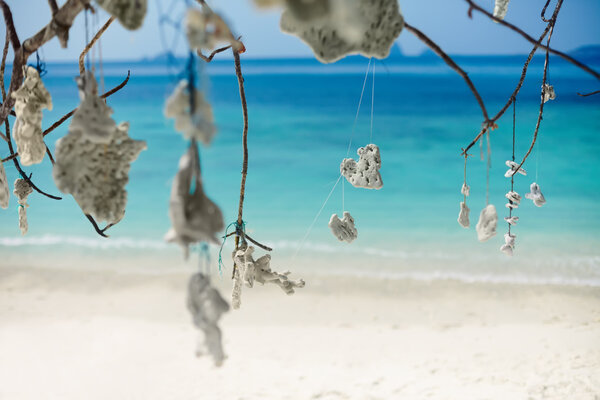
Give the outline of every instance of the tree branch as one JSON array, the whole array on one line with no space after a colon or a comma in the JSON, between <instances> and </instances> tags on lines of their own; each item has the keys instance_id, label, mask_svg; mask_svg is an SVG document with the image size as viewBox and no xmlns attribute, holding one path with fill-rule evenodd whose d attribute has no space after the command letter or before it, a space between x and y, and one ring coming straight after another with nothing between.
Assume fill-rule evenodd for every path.
<instances>
[{"instance_id":1,"label":"tree branch","mask_svg":"<svg viewBox=\"0 0 600 400\"><path fill-rule=\"evenodd\" d=\"M405 28L428 46L454 70L464 79L475 97L481 109L486 125L489 120L489 117L484 103L480 95L466 72L449 56L434 42L421 31L405 22L404 25Z\"/></svg>"},{"instance_id":2,"label":"tree branch","mask_svg":"<svg viewBox=\"0 0 600 400\"><path fill-rule=\"evenodd\" d=\"M243 154L242 175L240 187L240 193L237 222L240 227L243 223L243 206L245 195L245 188L248 166L248 146L247 142L248 130L248 113L244 85L244 79L242 74L240 56L238 52L233 48L232 51L234 57L235 69L238 82L240 96L243 114L243 130L242 134L243 150ZM239 236L236 236L235 245L237 250L239 243Z\"/></svg>"},{"instance_id":3,"label":"tree branch","mask_svg":"<svg viewBox=\"0 0 600 400\"><path fill-rule=\"evenodd\" d=\"M79 65L80 75L83 75L85 71L85 67L84 62L85 56L88 52L93 46L96 42L108 28L117 17L111 16L107 21L100 29L92 39L86 46L81 53L79 57Z\"/></svg>"},{"instance_id":4,"label":"tree branch","mask_svg":"<svg viewBox=\"0 0 600 400\"><path fill-rule=\"evenodd\" d=\"M518 27L501 19L494 16L489 12L478 5L472 0L464 0L469 4L471 8L478 11L493 20L519 34L528 41L533 44L537 43L535 39ZM551 48L540 43L539 47L552 53L575 65L585 71L594 76L595 78L600 80L600 74L581 62L562 52ZM563 0L559 0L557 5L558 9Z\"/></svg>"},{"instance_id":5,"label":"tree branch","mask_svg":"<svg viewBox=\"0 0 600 400\"><path fill-rule=\"evenodd\" d=\"M197 50L197 53L200 58L206 62L211 62L215 55L222 52L227 50L233 46L229 45L228 46L222 47L215 50L207 57L202 54L201 50Z\"/></svg>"}]
</instances>

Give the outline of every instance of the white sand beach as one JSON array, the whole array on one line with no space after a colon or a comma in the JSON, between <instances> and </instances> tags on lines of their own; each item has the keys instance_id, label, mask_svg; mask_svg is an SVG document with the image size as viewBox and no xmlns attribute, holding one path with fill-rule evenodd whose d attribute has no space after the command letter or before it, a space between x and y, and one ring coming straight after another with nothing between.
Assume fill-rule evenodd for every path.
<instances>
[{"instance_id":1,"label":"white sand beach","mask_svg":"<svg viewBox=\"0 0 600 400\"><path fill-rule=\"evenodd\" d=\"M241 310L226 313L222 321L225 350L229 357L222 368L215 368L209 357L195 357L197 335L184 304L187 273L151 274L117 272L1 266L0 277L0 399L321 399L600 399L600 289L592 287L533 286L492 284L468 284L443 280L433 282L360 280L340 277L308 276L306 289L287 297L276 287L257 287L245 290ZM224 277L219 285L228 296L230 281Z\"/></svg>"}]
</instances>

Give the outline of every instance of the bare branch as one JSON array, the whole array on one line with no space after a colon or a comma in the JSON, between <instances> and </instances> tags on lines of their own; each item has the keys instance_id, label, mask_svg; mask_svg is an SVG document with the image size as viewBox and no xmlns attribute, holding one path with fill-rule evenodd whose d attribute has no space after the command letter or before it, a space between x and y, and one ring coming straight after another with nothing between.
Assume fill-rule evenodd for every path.
<instances>
[{"instance_id":1,"label":"bare branch","mask_svg":"<svg viewBox=\"0 0 600 400\"><path fill-rule=\"evenodd\" d=\"M79 57L79 65L80 75L83 75L85 71L85 67L84 62L85 56L88 52L93 46L96 42L108 28L117 17L111 16L107 21L100 29L92 39L86 46L82 52Z\"/></svg>"},{"instance_id":2,"label":"bare branch","mask_svg":"<svg viewBox=\"0 0 600 400\"><path fill-rule=\"evenodd\" d=\"M244 85L244 80L241 68L240 54L234 49L232 49L234 59L236 75L237 76L241 102L243 114L243 130L242 134L243 150L243 154L242 175L240 187L240 193L237 223L240 227L243 223L243 206L245 195L245 188L248 166L248 145L247 141L248 131L248 113ZM239 237L236 235L235 247L238 248L239 242Z\"/></svg>"},{"instance_id":3,"label":"bare branch","mask_svg":"<svg viewBox=\"0 0 600 400\"><path fill-rule=\"evenodd\" d=\"M531 144L528 150L522 160L518 166L514 171L511 176L511 177L515 175L521 168L531 153L535 145L537 138L541 121L543 117L544 104L546 100L545 98L547 78L547 73L549 61L549 52L546 50L542 84L540 105L539 112ZM549 46L553 31L555 20L557 19L553 18L550 23L551 27L550 32L548 36L547 42L548 46Z\"/></svg>"},{"instance_id":4,"label":"bare branch","mask_svg":"<svg viewBox=\"0 0 600 400\"><path fill-rule=\"evenodd\" d=\"M51 14L54 16L57 13L58 9L58 5L56 1L57 0L48 0L49 6L51 10Z\"/></svg>"},{"instance_id":5,"label":"bare branch","mask_svg":"<svg viewBox=\"0 0 600 400\"><path fill-rule=\"evenodd\" d=\"M490 120L484 103L480 95L466 72L456 64L452 58L445 53L441 48L421 31L405 22L404 27L422 41L429 47L465 80L476 99L482 111L485 123Z\"/></svg>"},{"instance_id":6,"label":"bare branch","mask_svg":"<svg viewBox=\"0 0 600 400\"><path fill-rule=\"evenodd\" d=\"M582 97L586 97L598 94L600 93L600 90L599 90L592 92L583 94L578 92L577 94Z\"/></svg>"},{"instance_id":7,"label":"bare branch","mask_svg":"<svg viewBox=\"0 0 600 400\"><path fill-rule=\"evenodd\" d=\"M518 27L501 19L494 16L489 12L478 5L472 0L464 0L469 4L471 8L476 10L485 15L489 18L510 29L519 34L531 43L536 44L536 40ZM585 71L594 76L595 78L600 80L600 74L581 62L562 52L548 47L540 43L539 47L552 53L575 65ZM557 6L559 9L563 0L559 0Z\"/></svg>"},{"instance_id":8,"label":"bare branch","mask_svg":"<svg viewBox=\"0 0 600 400\"><path fill-rule=\"evenodd\" d=\"M200 58L206 62L211 62L214 57L217 54L227 50L232 47L229 44L228 46L222 47L215 50L207 57L208 56L204 56L200 50L197 50L197 53Z\"/></svg>"},{"instance_id":9,"label":"bare branch","mask_svg":"<svg viewBox=\"0 0 600 400\"><path fill-rule=\"evenodd\" d=\"M6 28L6 32L9 37L14 50L16 55L18 49L21 47L21 46L14 24L11 10L4 0L0 0L0 7L2 10L5 22Z\"/></svg>"}]
</instances>

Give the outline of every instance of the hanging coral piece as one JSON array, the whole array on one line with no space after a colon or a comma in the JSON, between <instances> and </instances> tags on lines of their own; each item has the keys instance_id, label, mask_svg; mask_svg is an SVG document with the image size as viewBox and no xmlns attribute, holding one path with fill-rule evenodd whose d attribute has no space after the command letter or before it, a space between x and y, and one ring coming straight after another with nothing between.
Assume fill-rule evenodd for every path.
<instances>
[{"instance_id":1,"label":"hanging coral piece","mask_svg":"<svg viewBox=\"0 0 600 400\"><path fill-rule=\"evenodd\" d=\"M340 241L345 241L349 243L353 241L357 238L358 234L353 218L349 212L345 211L341 220L336 213L332 215L328 224L334 236Z\"/></svg>"},{"instance_id":2,"label":"hanging coral piece","mask_svg":"<svg viewBox=\"0 0 600 400\"><path fill-rule=\"evenodd\" d=\"M508 159L505 163L506 166L509 167L504 176L508 178L512 177L519 165L515 162ZM522 167L518 169L518 173L522 175L526 176L527 174L524 168L523 169Z\"/></svg>"},{"instance_id":3,"label":"hanging coral piece","mask_svg":"<svg viewBox=\"0 0 600 400\"><path fill-rule=\"evenodd\" d=\"M97 4L110 14L118 19L122 26L130 30L137 30L142 26L147 10L147 0L96 0Z\"/></svg>"},{"instance_id":4,"label":"hanging coral piece","mask_svg":"<svg viewBox=\"0 0 600 400\"><path fill-rule=\"evenodd\" d=\"M9 205L10 195L10 191L4 166L2 161L0 159L0 208L7 209Z\"/></svg>"},{"instance_id":5,"label":"hanging coral piece","mask_svg":"<svg viewBox=\"0 0 600 400\"><path fill-rule=\"evenodd\" d=\"M305 285L304 279L292 280L288 278L289 272L279 273L271 270L270 265L271 258L270 254L266 254L256 260L252 257L254 251L254 247L245 245L233 253L233 260L235 265L234 284L234 288L232 294L232 304L234 309L240 308L241 302L241 282L243 281L248 287L252 288L255 281L261 284L270 283L279 286L286 294L290 295L295 293L294 288L303 288Z\"/></svg>"},{"instance_id":6,"label":"hanging coral piece","mask_svg":"<svg viewBox=\"0 0 600 400\"><path fill-rule=\"evenodd\" d=\"M116 127L116 123L111 117L113 110L106 104L105 100L100 98L98 94L97 82L91 71L86 71L85 75L80 77L75 77L79 90L80 104L73 116L69 129L70 132L81 134L81 137L88 140L93 143L99 143L106 144L110 142Z\"/></svg>"},{"instance_id":7,"label":"hanging coral piece","mask_svg":"<svg viewBox=\"0 0 600 400\"><path fill-rule=\"evenodd\" d=\"M461 188L461 194L463 194L465 196L469 196L470 194L470 187L465 183L464 182Z\"/></svg>"},{"instance_id":8,"label":"hanging coral piece","mask_svg":"<svg viewBox=\"0 0 600 400\"><path fill-rule=\"evenodd\" d=\"M19 227L23 236L28 232L28 225L26 208L28 207L27 201L27 197L31 194L33 190L28 182L23 179L19 178L14 181L14 190L13 192L17 199L19 206L18 210L19 220Z\"/></svg>"},{"instance_id":9,"label":"hanging coral piece","mask_svg":"<svg viewBox=\"0 0 600 400\"><path fill-rule=\"evenodd\" d=\"M348 158L344 159L340 166L340 172L354 187L372 189L381 189L383 185L382 179L379 170L381 167L381 158L378 146L374 144L368 144L367 146L359 148L357 152L359 159L357 163L354 159Z\"/></svg>"},{"instance_id":10,"label":"hanging coral piece","mask_svg":"<svg viewBox=\"0 0 600 400\"><path fill-rule=\"evenodd\" d=\"M86 114L78 122L73 121L66 136L58 140L56 144L56 162L53 169L53 177L58 188L64 193L71 193L84 213L91 215L99 222L106 221L110 224L115 224L123 218L127 201L127 194L125 187L128 182L130 165L146 147L145 141L131 139L128 134L130 123L124 122L118 125L107 137L103 137L104 133L97 134L85 129L81 122L90 115ZM99 118L94 120L95 132L103 131L99 127ZM90 72L84 79L94 79ZM90 84L85 84L85 89L89 88ZM84 89L84 97L88 95Z\"/></svg>"},{"instance_id":11,"label":"hanging coral piece","mask_svg":"<svg viewBox=\"0 0 600 400\"><path fill-rule=\"evenodd\" d=\"M165 236L165 240L177 243L183 247L186 259L188 257L190 244L204 241L219 244L216 234L224 228L223 217L220 208L206 196L203 190L202 181L200 173L199 155L196 143L192 142L187 151L181 158L179 164L179 170L175 176L171 192L169 215L172 223L172 227Z\"/></svg>"},{"instance_id":12,"label":"hanging coral piece","mask_svg":"<svg viewBox=\"0 0 600 400\"><path fill-rule=\"evenodd\" d=\"M208 146L211 142L216 133L211 105L205 100L201 91L193 88L194 94L193 109L189 94L190 86L187 80L182 80L168 99L166 103L164 113L166 117L175 119L175 129L183 134L186 139L194 139L199 141Z\"/></svg>"},{"instance_id":13,"label":"hanging coral piece","mask_svg":"<svg viewBox=\"0 0 600 400\"><path fill-rule=\"evenodd\" d=\"M548 100L553 100L557 97L556 96L553 86L546 83L544 83L543 88L543 100L545 104Z\"/></svg>"},{"instance_id":14,"label":"hanging coral piece","mask_svg":"<svg viewBox=\"0 0 600 400\"><path fill-rule=\"evenodd\" d=\"M285 9L281 16L280 27L283 32L297 36L310 47L318 60L324 63L330 63L338 60L350 54L358 53L366 57L386 58L389 54L392 45L401 32L404 26L404 20L399 8L397 0L359 0L350 2L343 0L287 0Z\"/></svg>"},{"instance_id":15,"label":"hanging coral piece","mask_svg":"<svg viewBox=\"0 0 600 400\"><path fill-rule=\"evenodd\" d=\"M530 193L525 193L525 198L532 200L534 204L538 207L542 207L546 202L545 198L542 193L540 188L539 185L534 182L530 186Z\"/></svg>"},{"instance_id":16,"label":"hanging coral piece","mask_svg":"<svg viewBox=\"0 0 600 400\"><path fill-rule=\"evenodd\" d=\"M223 299L218 290L213 287L210 283L210 278L202 273L196 273L190 277L188 285L187 307L192 316L194 325L204 333L204 341L199 341L196 355L201 356L205 347L213 358L216 366L221 366L226 357L225 356L222 345L222 335L218 323L223 314L229 311L229 304Z\"/></svg>"},{"instance_id":17,"label":"hanging coral piece","mask_svg":"<svg viewBox=\"0 0 600 400\"><path fill-rule=\"evenodd\" d=\"M519 219L519 217L517 216L512 216L510 217L504 217L504 219L508 224L512 225L516 225Z\"/></svg>"},{"instance_id":18,"label":"hanging coral piece","mask_svg":"<svg viewBox=\"0 0 600 400\"><path fill-rule=\"evenodd\" d=\"M505 244L501 246L500 250L509 256L513 256L513 252L515 244L516 235L510 233L506 233L504 236Z\"/></svg>"},{"instance_id":19,"label":"hanging coral piece","mask_svg":"<svg viewBox=\"0 0 600 400\"><path fill-rule=\"evenodd\" d=\"M45 87L41 79L37 70L31 66L27 66L24 70L25 79L21 87L13 92L11 96L15 99L15 108L16 120L14 125L13 134L16 143L20 161L22 165L27 166L41 163L46 152L46 146L43 139L43 135L41 126L42 122L42 108L52 109L52 102L50 94Z\"/></svg>"},{"instance_id":20,"label":"hanging coral piece","mask_svg":"<svg viewBox=\"0 0 600 400\"><path fill-rule=\"evenodd\" d=\"M479 219L476 226L476 230L479 242L484 242L488 240L492 237L496 235L497 222L498 218L495 206L489 203L480 213Z\"/></svg>"},{"instance_id":21,"label":"hanging coral piece","mask_svg":"<svg viewBox=\"0 0 600 400\"><path fill-rule=\"evenodd\" d=\"M203 7L202 10L194 8L188 9L185 21L186 35L190 48L200 50L212 50L220 43L224 42L230 44L236 52L243 52L244 48L243 44L234 37L229 27L219 15L211 10L207 7Z\"/></svg>"},{"instance_id":22,"label":"hanging coral piece","mask_svg":"<svg viewBox=\"0 0 600 400\"><path fill-rule=\"evenodd\" d=\"M495 5L494 9L493 16L502 20L504 19L508 9L509 0L495 0ZM493 21L496 22L498 21Z\"/></svg>"},{"instance_id":23,"label":"hanging coral piece","mask_svg":"<svg viewBox=\"0 0 600 400\"><path fill-rule=\"evenodd\" d=\"M517 192L513 191L509 191L505 196L509 201L509 203L506 203L505 206L510 209L513 209L518 208L519 205L521 200L521 197Z\"/></svg>"},{"instance_id":24,"label":"hanging coral piece","mask_svg":"<svg viewBox=\"0 0 600 400\"><path fill-rule=\"evenodd\" d=\"M470 225L469 216L470 209L468 207L465 202L460 202L460 210L458 218L458 223L464 228L469 228Z\"/></svg>"}]
</instances>

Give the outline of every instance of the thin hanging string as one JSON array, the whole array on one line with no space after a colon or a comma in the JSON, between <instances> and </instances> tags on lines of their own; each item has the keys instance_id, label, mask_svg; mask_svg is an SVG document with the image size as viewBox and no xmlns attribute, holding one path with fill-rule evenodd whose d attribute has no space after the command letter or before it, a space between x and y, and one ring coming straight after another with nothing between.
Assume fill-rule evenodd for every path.
<instances>
[{"instance_id":1,"label":"thin hanging string","mask_svg":"<svg viewBox=\"0 0 600 400\"><path fill-rule=\"evenodd\" d=\"M345 187L344 180L342 180L342 215L345 210Z\"/></svg>"},{"instance_id":2,"label":"thin hanging string","mask_svg":"<svg viewBox=\"0 0 600 400\"><path fill-rule=\"evenodd\" d=\"M464 168L464 184L466 187L467 183L467 162L468 154L465 153ZM466 205L466 191L464 191L460 190L463 192L463 201Z\"/></svg>"},{"instance_id":3,"label":"thin hanging string","mask_svg":"<svg viewBox=\"0 0 600 400\"><path fill-rule=\"evenodd\" d=\"M513 112L512 147L512 161L515 162L515 151L516 129L516 97L513 102ZM511 192L514 191L514 173L511 176ZM512 214L513 208L509 206L509 218L512 218ZM511 235L511 225L512 224L508 223L508 234ZM512 200L509 199L509 204L513 204Z\"/></svg>"},{"instance_id":4,"label":"thin hanging string","mask_svg":"<svg viewBox=\"0 0 600 400\"><path fill-rule=\"evenodd\" d=\"M540 150L540 143L539 138L536 144L536 175L535 182L539 184L539 180L538 175L539 168Z\"/></svg>"},{"instance_id":5,"label":"thin hanging string","mask_svg":"<svg viewBox=\"0 0 600 400\"><path fill-rule=\"evenodd\" d=\"M106 92L103 66L102 45L102 34L98 39L96 46L98 53L98 62L100 77L100 85L102 93Z\"/></svg>"},{"instance_id":6,"label":"thin hanging string","mask_svg":"<svg viewBox=\"0 0 600 400\"><path fill-rule=\"evenodd\" d=\"M350 140L348 145L346 157L348 157L349 156L353 138L355 131L356 126L363 97L365 88L372 59L370 57L369 60L365 74L364 80L358 105L356 114L351 133Z\"/></svg>"},{"instance_id":7,"label":"thin hanging string","mask_svg":"<svg viewBox=\"0 0 600 400\"><path fill-rule=\"evenodd\" d=\"M85 11L85 46L86 48L89 43L90 39L89 38L89 24L88 20L89 16L89 11L87 8ZM89 51L86 55L86 67L89 71L90 69L90 58Z\"/></svg>"},{"instance_id":8,"label":"thin hanging string","mask_svg":"<svg viewBox=\"0 0 600 400\"><path fill-rule=\"evenodd\" d=\"M306 233L301 241L292 258L293 261L299 252L303 247L315 224L325 207L342 177L341 173L333 186L324 202L316 215L313 220Z\"/></svg>"},{"instance_id":9,"label":"thin hanging string","mask_svg":"<svg viewBox=\"0 0 600 400\"><path fill-rule=\"evenodd\" d=\"M374 103L375 83L375 62L373 62L372 75L372 79L371 108L370 132L370 138L369 143L372 143L373 129L373 125L374 117L373 119L374 109Z\"/></svg>"},{"instance_id":10,"label":"thin hanging string","mask_svg":"<svg viewBox=\"0 0 600 400\"><path fill-rule=\"evenodd\" d=\"M487 146L487 157L486 178L486 206L489 205L490 180L491 158L491 151L490 136L489 129L486 134Z\"/></svg>"}]
</instances>

